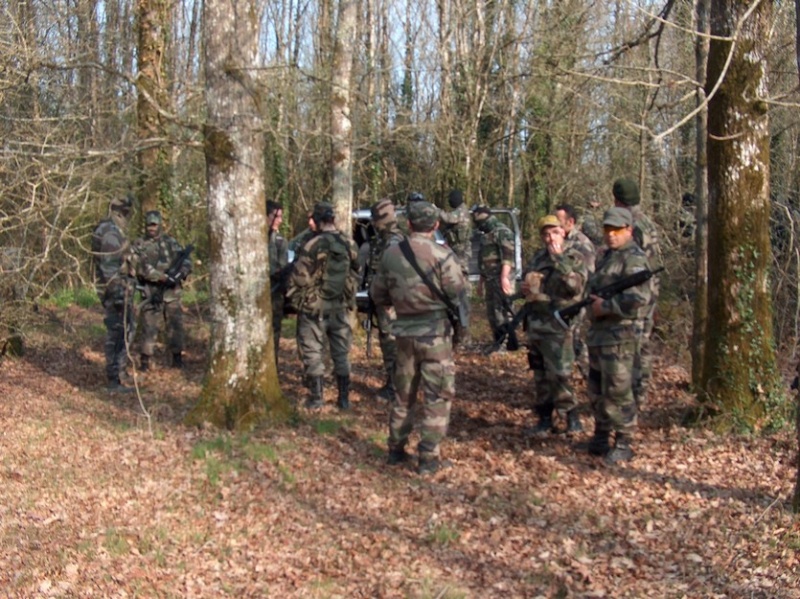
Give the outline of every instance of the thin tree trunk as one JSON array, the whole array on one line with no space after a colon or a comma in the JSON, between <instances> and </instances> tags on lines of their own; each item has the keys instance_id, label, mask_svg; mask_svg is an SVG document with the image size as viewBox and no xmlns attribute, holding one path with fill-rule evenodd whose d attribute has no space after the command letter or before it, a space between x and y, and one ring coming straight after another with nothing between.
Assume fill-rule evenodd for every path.
<instances>
[{"instance_id":1,"label":"thin tree trunk","mask_svg":"<svg viewBox=\"0 0 800 599\"><path fill-rule=\"evenodd\" d=\"M207 422L230 429L246 429L263 420L284 420L290 413L289 405L279 388L272 341L270 283L268 268L266 215L264 199L264 145L261 90L251 74L258 65L258 0L206 0L204 7L204 25L207 120L205 128L205 146L208 192L211 299L211 358L200 401L186 419L191 423Z\"/></svg>"}]
</instances>

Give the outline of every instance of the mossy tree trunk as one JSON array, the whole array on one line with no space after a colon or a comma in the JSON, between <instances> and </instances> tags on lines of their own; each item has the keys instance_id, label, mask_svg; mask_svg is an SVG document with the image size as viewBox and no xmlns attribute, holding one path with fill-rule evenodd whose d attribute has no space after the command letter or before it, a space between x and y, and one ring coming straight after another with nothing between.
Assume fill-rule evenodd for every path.
<instances>
[{"instance_id":1,"label":"mossy tree trunk","mask_svg":"<svg viewBox=\"0 0 800 599\"><path fill-rule=\"evenodd\" d=\"M709 93L723 76L722 83L711 98L708 117L709 211L709 277L708 316L703 384L704 398L710 408L722 417L719 421L723 426L756 427L766 412L766 405L781 394L773 341L772 309L768 275L771 259L769 232L769 127L766 101L767 85L766 49L770 32L770 2L762 2L744 21L740 22L752 3L742 0L711 0L711 37L707 89Z\"/></svg>"},{"instance_id":2,"label":"mossy tree trunk","mask_svg":"<svg viewBox=\"0 0 800 599\"><path fill-rule=\"evenodd\" d=\"M264 139L262 118L261 89L253 74L257 72L259 3L255 0L206 0L204 7L204 30L207 118L205 129L205 150L207 171L211 294L211 342L210 363L199 402L187 417L189 423L197 424L207 422L233 430L245 430L260 422L285 420L291 412L288 402L282 395L279 386L272 342L270 284L268 269L266 216L264 194Z\"/></svg>"}]
</instances>

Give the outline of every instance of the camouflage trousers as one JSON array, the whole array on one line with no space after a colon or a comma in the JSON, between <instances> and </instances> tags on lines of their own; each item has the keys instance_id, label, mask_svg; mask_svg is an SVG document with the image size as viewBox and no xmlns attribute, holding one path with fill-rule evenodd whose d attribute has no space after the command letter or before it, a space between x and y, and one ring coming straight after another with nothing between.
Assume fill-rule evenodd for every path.
<instances>
[{"instance_id":1,"label":"camouflage trousers","mask_svg":"<svg viewBox=\"0 0 800 599\"><path fill-rule=\"evenodd\" d=\"M140 351L143 355L152 356L154 353L156 342L162 323L166 323L167 339L167 349L171 354L182 353L184 346L183 312L180 300L175 299L171 301L164 301L156 305L149 303L144 303L141 310L142 328L142 336Z\"/></svg>"},{"instance_id":2,"label":"camouflage trousers","mask_svg":"<svg viewBox=\"0 0 800 599\"><path fill-rule=\"evenodd\" d=\"M346 309L342 308L322 315L312 315L305 313L299 313L297 321L297 343L304 369L304 375L307 381L311 378L324 376L324 352L326 338L329 344L331 357L334 367L334 373L338 376L349 376L350 372L349 354L352 342L352 330L348 313Z\"/></svg>"},{"instance_id":3,"label":"camouflage trousers","mask_svg":"<svg viewBox=\"0 0 800 599\"><path fill-rule=\"evenodd\" d=\"M272 328L274 344L275 358L277 364L279 350L281 330L284 313L284 296L282 292L277 292L272 294L271 298L272 302Z\"/></svg>"},{"instance_id":4,"label":"camouflage trousers","mask_svg":"<svg viewBox=\"0 0 800 599\"><path fill-rule=\"evenodd\" d=\"M397 348L396 339L392 332L392 324L396 318L394 308L390 306L376 306L376 311L379 333L379 344L381 349L384 366L387 377L393 378L397 359Z\"/></svg>"},{"instance_id":5,"label":"camouflage trousers","mask_svg":"<svg viewBox=\"0 0 800 599\"><path fill-rule=\"evenodd\" d=\"M485 283L485 298L487 318L495 340L497 339L502 329L511 321L512 317L504 307L504 299L501 294L503 292L495 285Z\"/></svg>"},{"instance_id":6,"label":"camouflage trousers","mask_svg":"<svg viewBox=\"0 0 800 599\"><path fill-rule=\"evenodd\" d=\"M390 412L388 445L390 451L404 449L413 427L418 391L422 390L422 417L419 429L421 439L417 449L420 459L434 459L440 456L440 444L446 435L450 417L451 403L455 396L455 366L452 349L452 339L448 336L397 337L397 365L395 373L396 395Z\"/></svg>"},{"instance_id":7,"label":"camouflage trousers","mask_svg":"<svg viewBox=\"0 0 800 599\"><path fill-rule=\"evenodd\" d=\"M639 341L637 347L634 366L633 393L637 403L643 401L648 390L652 372L652 358L651 337L654 326L654 318L656 305L655 301L653 301L640 325L637 322L637 336Z\"/></svg>"},{"instance_id":8,"label":"camouflage trousers","mask_svg":"<svg viewBox=\"0 0 800 599\"><path fill-rule=\"evenodd\" d=\"M128 345L132 340L134 327L133 308L132 303L119 305L107 300L103 302L104 308L104 324L106 328L106 336L104 346L106 376L109 381L115 381L125 369L127 362Z\"/></svg>"},{"instance_id":9,"label":"camouflage trousers","mask_svg":"<svg viewBox=\"0 0 800 599\"><path fill-rule=\"evenodd\" d=\"M633 393L634 365L637 343L634 339L614 345L589 347L589 362L590 366L587 391L590 399L594 415L596 429L602 431L614 431L628 434L632 434L637 424L637 408Z\"/></svg>"},{"instance_id":10,"label":"camouflage trousers","mask_svg":"<svg viewBox=\"0 0 800 599\"><path fill-rule=\"evenodd\" d=\"M533 372L535 393L535 406L543 412L549 413L554 409L565 413L575 408L577 404L570 381L575 357L573 345L573 336L571 330L562 335L550 335L527 339L529 350L528 356L529 366Z\"/></svg>"}]
</instances>

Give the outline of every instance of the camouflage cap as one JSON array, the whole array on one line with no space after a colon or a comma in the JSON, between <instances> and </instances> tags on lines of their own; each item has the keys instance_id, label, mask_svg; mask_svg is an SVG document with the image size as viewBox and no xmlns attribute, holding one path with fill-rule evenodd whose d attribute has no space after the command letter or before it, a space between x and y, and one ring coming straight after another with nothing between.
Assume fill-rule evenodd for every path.
<instances>
[{"instance_id":1,"label":"camouflage cap","mask_svg":"<svg viewBox=\"0 0 800 599\"><path fill-rule=\"evenodd\" d=\"M377 228L381 228L389 224L396 222L395 206L389 198L383 198L373 205L370 209L373 225Z\"/></svg>"},{"instance_id":2,"label":"camouflage cap","mask_svg":"<svg viewBox=\"0 0 800 599\"><path fill-rule=\"evenodd\" d=\"M162 217L160 212L156 210L148 211L145 216L145 224L148 225L152 224L156 224L160 225L162 222Z\"/></svg>"},{"instance_id":3,"label":"camouflage cap","mask_svg":"<svg viewBox=\"0 0 800 599\"><path fill-rule=\"evenodd\" d=\"M129 194L122 198L116 198L112 200L109 205L110 209L114 211L126 214L129 213L132 208L133 204L133 196Z\"/></svg>"},{"instance_id":4,"label":"camouflage cap","mask_svg":"<svg viewBox=\"0 0 800 599\"><path fill-rule=\"evenodd\" d=\"M432 230L439 219L439 209L430 203L425 201L418 201L410 204L407 209L407 216L412 228L416 231L426 232Z\"/></svg>"},{"instance_id":5,"label":"camouflage cap","mask_svg":"<svg viewBox=\"0 0 800 599\"><path fill-rule=\"evenodd\" d=\"M627 208L619 207L612 207L604 212L603 225L613 227L619 228L632 226L632 214Z\"/></svg>"},{"instance_id":6,"label":"camouflage cap","mask_svg":"<svg viewBox=\"0 0 800 599\"><path fill-rule=\"evenodd\" d=\"M544 229L550 227L561 227L561 223L557 217L553 215L547 215L540 218L537 224L537 228L540 232Z\"/></svg>"},{"instance_id":7,"label":"camouflage cap","mask_svg":"<svg viewBox=\"0 0 800 599\"><path fill-rule=\"evenodd\" d=\"M626 178L621 178L614 181L612 192L615 200L627 206L632 206L640 204L640 193L637 183L630 179Z\"/></svg>"},{"instance_id":8,"label":"camouflage cap","mask_svg":"<svg viewBox=\"0 0 800 599\"><path fill-rule=\"evenodd\" d=\"M472 211L472 215L473 219L477 224L484 221L491 217L491 211L488 207L484 206L479 206Z\"/></svg>"},{"instance_id":9,"label":"camouflage cap","mask_svg":"<svg viewBox=\"0 0 800 599\"><path fill-rule=\"evenodd\" d=\"M317 224L324 222L333 222L335 215L332 204L325 202L320 202L315 205L311 217Z\"/></svg>"}]
</instances>

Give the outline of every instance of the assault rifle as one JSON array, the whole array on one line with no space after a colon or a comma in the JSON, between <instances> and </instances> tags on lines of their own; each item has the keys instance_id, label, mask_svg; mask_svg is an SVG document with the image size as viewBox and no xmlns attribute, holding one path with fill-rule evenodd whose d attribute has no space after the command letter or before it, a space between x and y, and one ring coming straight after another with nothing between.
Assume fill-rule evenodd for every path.
<instances>
[{"instance_id":1,"label":"assault rifle","mask_svg":"<svg viewBox=\"0 0 800 599\"><path fill-rule=\"evenodd\" d=\"M189 244L179 252L176 255L165 272L166 277L166 281L157 283L147 282L142 281L143 285L155 287L152 293L145 303L149 303L154 306L158 306L162 304L165 289L173 288L179 285L181 281L189 274L182 270L183 262L190 257L194 249L194 244Z\"/></svg>"},{"instance_id":2,"label":"assault rifle","mask_svg":"<svg viewBox=\"0 0 800 599\"><path fill-rule=\"evenodd\" d=\"M507 339L507 349L512 352L518 350L520 346L516 333L516 328L525 316L520 314L525 308L525 306L515 313L513 306L513 302L523 297L522 293L516 293L508 297L503 291L496 277L491 277L486 279L487 283L495 296L499 298L503 309L512 319L503 325L498 329L498 335L494 343L483 352L486 355L499 351Z\"/></svg>"},{"instance_id":3,"label":"assault rifle","mask_svg":"<svg viewBox=\"0 0 800 599\"><path fill-rule=\"evenodd\" d=\"M590 290L588 296L583 300L554 312L554 316L557 322L566 330L570 328L570 321L580 313L583 308L589 305L594 301L591 296L598 296L604 299L608 299L628 289L649 281L653 277L666 269L662 266L654 270L644 270L633 274L610 284L594 290Z\"/></svg>"}]
</instances>

